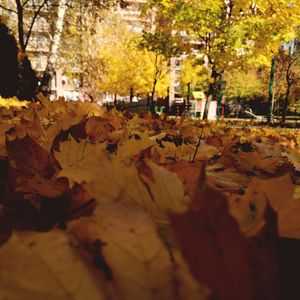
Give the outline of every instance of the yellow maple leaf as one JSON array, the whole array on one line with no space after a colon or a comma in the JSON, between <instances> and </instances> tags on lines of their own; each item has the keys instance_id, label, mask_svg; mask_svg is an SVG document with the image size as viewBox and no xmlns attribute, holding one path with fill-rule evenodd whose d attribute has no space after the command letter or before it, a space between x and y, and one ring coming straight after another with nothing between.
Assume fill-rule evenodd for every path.
<instances>
[{"instance_id":1,"label":"yellow maple leaf","mask_svg":"<svg viewBox=\"0 0 300 300\"><path fill-rule=\"evenodd\" d=\"M97 117L101 117L105 115L105 111L103 107L100 106L95 103L89 102L84 102L80 104L80 110L82 114L87 116L88 117L92 116Z\"/></svg>"},{"instance_id":2,"label":"yellow maple leaf","mask_svg":"<svg viewBox=\"0 0 300 300\"><path fill-rule=\"evenodd\" d=\"M62 169L56 177L65 177L69 179L70 186L73 187L75 182L78 183L83 183L84 181L88 181L93 171L94 167L97 167L97 163L93 165L93 160L97 161L101 155L102 151L106 146L103 144L91 144L86 140L82 140L78 143L73 137L69 137L67 141L60 143L60 151L55 151L54 154Z\"/></svg>"},{"instance_id":3,"label":"yellow maple leaf","mask_svg":"<svg viewBox=\"0 0 300 300\"><path fill-rule=\"evenodd\" d=\"M102 144L93 145L83 140L78 144L72 137L69 141L61 143L59 152L55 152L55 156L62 168L57 177L67 177L72 187L75 182L79 184L84 182L89 185L92 196L100 203L106 203L119 200L133 204L149 211L158 216L160 210L165 211L174 209L176 211L181 210L183 206L184 191L182 185L177 176L162 168L148 161L145 167L150 169L152 173L151 179L143 176L142 169L137 167L135 161L128 159L122 159L101 150Z\"/></svg>"},{"instance_id":4,"label":"yellow maple leaf","mask_svg":"<svg viewBox=\"0 0 300 300\"><path fill-rule=\"evenodd\" d=\"M2 107L9 108L13 107L19 109L21 109L27 107L29 103L28 101L21 101L16 98L1 98L0 96L0 106Z\"/></svg>"},{"instance_id":5,"label":"yellow maple leaf","mask_svg":"<svg viewBox=\"0 0 300 300\"><path fill-rule=\"evenodd\" d=\"M144 203L145 206L151 204L151 199L144 184L139 179L138 172L132 161L121 161L107 154L103 149L103 144L91 144L86 141L77 142L72 138L68 141L60 144L60 152L55 152L55 156L60 164L62 169L56 177L67 177L72 187L75 183L81 183L85 182L89 184L92 194L100 203L114 201L122 198L129 201Z\"/></svg>"},{"instance_id":6,"label":"yellow maple leaf","mask_svg":"<svg viewBox=\"0 0 300 300\"><path fill-rule=\"evenodd\" d=\"M140 153L141 151L151 147L156 144L155 140L151 139L150 139L148 135L143 133L137 133L139 134L134 134L131 139L128 140L119 147L118 152L118 157L124 158L128 157L132 157Z\"/></svg>"}]
</instances>

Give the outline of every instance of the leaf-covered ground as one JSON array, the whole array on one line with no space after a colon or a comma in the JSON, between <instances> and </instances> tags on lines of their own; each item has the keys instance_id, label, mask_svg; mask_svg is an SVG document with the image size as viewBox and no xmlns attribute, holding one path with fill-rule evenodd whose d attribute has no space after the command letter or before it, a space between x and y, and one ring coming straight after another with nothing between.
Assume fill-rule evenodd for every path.
<instances>
[{"instance_id":1,"label":"leaf-covered ground","mask_svg":"<svg viewBox=\"0 0 300 300\"><path fill-rule=\"evenodd\" d=\"M188 120L184 115L180 118L155 117L150 114L137 115L115 111L107 111L92 103L70 103L60 99L53 103L40 96L38 103L17 105L7 100L0 110L0 299L124 299L128 300L151 299L222 299L289 299L296 290L285 268L291 261L286 245L300 240L300 137L298 130L276 129L253 126L249 123L232 124L224 121L215 123Z\"/></svg>"}]
</instances>

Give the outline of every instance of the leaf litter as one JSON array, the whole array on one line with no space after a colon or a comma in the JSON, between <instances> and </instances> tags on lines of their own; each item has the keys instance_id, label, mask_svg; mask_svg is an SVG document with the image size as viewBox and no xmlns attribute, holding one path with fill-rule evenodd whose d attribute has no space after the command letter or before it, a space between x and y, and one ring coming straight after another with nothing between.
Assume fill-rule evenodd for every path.
<instances>
[{"instance_id":1,"label":"leaf litter","mask_svg":"<svg viewBox=\"0 0 300 300\"><path fill-rule=\"evenodd\" d=\"M299 131L250 127L242 123L238 126L231 126L230 122L222 121L213 123L190 119L185 115L179 119L143 114L138 115L103 109L92 103L69 103L61 99L51 102L39 95L39 102L15 109L9 106L1 111L0 168L0 299L86 299L87 293L90 299L283 299L280 282L278 243L282 238L300 239L299 199Z\"/></svg>"}]
</instances>

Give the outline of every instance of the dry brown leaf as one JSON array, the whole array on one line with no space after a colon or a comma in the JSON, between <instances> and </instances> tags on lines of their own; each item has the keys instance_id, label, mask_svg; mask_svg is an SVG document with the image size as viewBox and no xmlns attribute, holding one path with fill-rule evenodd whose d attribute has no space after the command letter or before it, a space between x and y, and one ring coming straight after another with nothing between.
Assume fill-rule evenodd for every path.
<instances>
[{"instance_id":1,"label":"dry brown leaf","mask_svg":"<svg viewBox=\"0 0 300 300\"><path fill-rule=\"evenodd\" d=\"M295 167L296 171L300 172L300 153L297 151L291 149L286 153L283 154L288 158L288 159L293 166Z\"/></svg>"},{"instance_id":2,"label":"dry brown leaf","mask_svg":"<svg viewBox=\"0 0 300 300\"><path fill-rule=\"evenodd\" d=\"M159 147L155 148L160 157L159 161L162 165L171 161L179 161L183 160L186 161L191 162L196 151L196 146L189 144L184 144L177 146L171 142L166 142L162 141L163 148ZM196 161L207 161L220 152L218 149L205 143L206 142L202 141L196 155Z\"/></svg>"},{"instance_id":3,"label":"dry brown leaf","mask_svg":"<svg viewBox=\"0 0 300 300\"><path fill-rule=\"evenodd\" d=\"M104 144L91 144L86 140L82 140L78 142L71 136L68 140L59 144L59 151L54 152L55 157L62 169L56 177L65 177L69 179L70 187L74 186L75 182L80 184L85 181L88 182L94 178L90 178L90 173L99 172L98 168L95 171L94 167L97 166L97 162L105 146Z\"/></svg>"},{"instance_id":4,"label":"dry brown leaf","mask_svg":"<svg viewBox=\"0 0 300 300\"><path fill-rule=\"evenodd\" d=\"M100 282L96 280L95 274L77 252L76 248L71 245L68 237L65 232L56 230L46 233L15 233L9 241L0 248L0 299L11 300L39 300L43 299L48 300L86 300L88 294L88 299L98 300L105 299Z\"/></svg>"},{"instance_id":5,"label":"dry brown leaf","mask_svg":"<svg viewBox=\"0 0 300 300\"><path fill-rule=\"evenodd\" d=\"M60 152L55 152L55 156L60 164L62 168L57 177L67 177L72 185L76 183L80 184L84 182L88 184L90 188L91 195L100 203L115 201L121 199L127 202L133 203L147 210L157 214L159 210L167 210L174 209L175 211L182 210L183 204L184 191L181 183L175 175L149 161L147 163L153 175L154 180L141 176L135 162L129 159L125 160L120 159L103 151L99 151L98 145L92 145L83 141L79 143L71 139L71 140L60 144Z\"/></svg>"},{"instance_id":6,"label":"dry brown leaf","mask_svg":"<svg viewBox=\"0 0 300 300\"><path fill-rule=\"evenodd\" d=\"M83 140L79 143L71 139L71 140L60 145L60 152L55 152L55 155L62 167L62 171L58 175L58 177L67 177L72 186L76 183L80 184L85 182L89 185L91 194L95 199L101 203L115 201L122 198L128 201L141 204L147 207L153 207L152 201L146 187L141 181L134 163L130 160L126 161L122 161L114 157L99 149L98 145L92 145Z\"/></svg>"},{"instance_id":7,"label":"dry brown leaf","mask_svg":"<svg viewBox=\"0 0 300 300\"><path fill-rule=\"evenodd\" d=\"M132 157L139 154L142 151L146 149L151 147L156 144L155 140L151 140L147 134L140 133L135 135L124 143L118 149L118 157L123 158Z\"/></svg>"},{"instance_id":8,"label":"dry brown leaf","mask_svg":"<svg viewBox=\"0 0 300 300\"><path fill-rule=\"evenodd\" d=\"M243 174L238 172L234 169L230 168L226 169L219 165L208 165L206 169L206 172L208 177L213 184L218 188L225 189L223 190L232 189L243 189L247 187L250 181L250 178Z\"/></svg>"},{"instance_id":9,"label":"dry brown leaf","mask_svg":"<svg viewBox=\"0 0 300 300\"><path fill-rule=\"evenodd\" d=\"M8 155L11 165L17 169L21 173L34 174L36 173L46 178L50 178L54 174L55 170L55 166L52 164L49 153L45 150L34 140L30 136L26 135L24 138L20 139L18 138L12 141L7 141L6 144Z\"/></svg>"},{"instance_id":10,"label":"dry brown leaf","mask_svg":"<svg viewBox=\"0 0 300 300\"><path fill-rule=\"evenodd\" d=\"M173 255L175 267L175 275L178 286L176 287L177 291L176 292L181 296L178 298L185 300L192 300L211 299L212 292L204 284L200 284L192 275L190 271L189 266L183 258L182 254L177 250L173 249Z\"/></svg>"},{"instance_id":11,"label":"dry brown leaf","mask_svg":"<svg viewBox=\"0 0 300 300\"><path fill-rule=\"evenodd\" d=\"M53 179L48 179L38 174L34 174L34 176L30 177L29 178L24 176L22 177L18 177L17 181L16 182L16 191L19 192L27 193L32 194L36 194L45 197L51 198L55 198L59 197L65 192L68 190L68 186L65 181L61 180Z\"/></svg>"},{"instance_id":12,"label":"dry brown leaf","mask_svg":"<svg viewBox=\"0 0 300 300\"><path fill-rule=\"evenodd\" d=\"M203 168L202 164L192 164L185 161L180 161L176 162L165 165L166 168L171 171L176 173L183 184L189 195L192 196L193 193L198 183L198 180L200 175L203 170Z\"/></svg>"},{"instance_id":13,"label":"dry brown leaf","mask_svg":"<svg viewBox=\"0 0 300 300\"><path fill-rule=\"evenodd\" d=\"M102 142L106 141L109 137L110 132L111 128L106 120L103 119L99 117L90 117L86 123L85 127L86 133L88 137L91 142Z\"/></svg>"},{"instance_id":14,"label":"dry brown leaf","mask_svg":"<svg viewBox=\"0 0 300 300\"><path fill-rule=\"evenodd\" d=\"M125 121L122 116L116 109L112 110L110 114L107 114L106 118L109 124L116 130L123 129L123 126Z\"/></svg>"},{"instance_id":15,"label":"dry brown leaf","mask_svg":"<svg viewBox=\"0 0 300 300\"><path fill-rule=\"evenodd\" d=\"M174 229L185 258L188 263L192 273L199 282L205 282L212 290L214 296L218 299L253 299L254 295L254 283L252 279L250 255L248 251L246 239L239 231L237 224L227 211L226 200L223 196L209 189L205 188L204 192L200 194L200 188L198 188L197 198L193 198L195 207L191 207L185 214L175 215L171 215L171 224Z\"/></svg>"},{"instance_id":16,"label":"dry brown leaf","mask_svg":"<svg viewBox=\"0 0 300 300\"><path fill-rule=\"evenodd\" d=\"M299 217L300 209L300 201L294 199L294 193L295 187L292 182L289 174L278 178L268 179L262 179L254 178L251 182L246 190L246 194L241 197L237 197L230 199L230 210L233 216L237 219L242 231L251 233L259 220L261 220L263 212L267 202L269 202L272 207L278 214L278 225L279 235L283 237L300 238L300 221Z\"/></svg>"},{"instance_id":17,"label":"dry brown leaf","mask_svg":"<svg viewBox=\"0 0 300 300\"><path fill-rule=\"evenodd\" d=\"M185 279L183 279L184 274L176 279L176 273L179 276L179 269L183 269L179 262L176 270L174 264L168 251L158 237L156 231L154 223L149 216L142 212L122 205L114 205L103 207L97 211L97 218L81 220L73 225L71 230L83 245L89 245L89 249L92 256L92 260L101 267L107 279L109 280L108 285L113 285L115 290L124 300L141 299L165 299L192 299L188 294L196 295L199 300L207 298L208 292L206 288L199 286L188 274L188 270L181 270L187 273ZM95 245L100 247L95 249Z\"/></svg>"},{"instance_id":18,"label":"dry brown leaf","mask_svg":"<svg viewBox=\"0 0 300 300\"><path fill-rule=\"evenodd\" d=\"M216 191L208 186L200 179L194 195L192 204L187 212L183 214L171 215L171 223L183 252L184 257L188 264L192 273L199 282L203 282L211 288L213 297L226 300L235 299L277 299L276 245L276 218L274 223L273 214L270 220L266 218L266 222L262 228L263 234L253 241L249 241L239 230L237 222L229 214L226 198L221 193Z\"/></svg>"},{"instance_id":19,"label":"dry brown leaf","mask_svg":"<svg viewBox=\"0 0 300 300\"><path fill-rule=\"evenodd\" d=\"M151 192L152 199L157 205L159 209L165 212L182 212L186 210L186 206L185 195L184 187L182 183L179 179L177 175L160 166L158 166L151 161L147 159L146 166L150 169L151 175L149 176L141 175L143 181L147 186ZM138 171L141 171L140 167Z\"/></svg>"},{"instance_id":20,"label":"dry brown leaf","mask_svg":"<svg viewBox=\"0 0 300 300\"><path fill-rule=\"evenodd\" d=\"M280 164L280 162L276 157L272 157L266 158L264 157L260 154L256 152L240 152L236 154L235 159L237 163L237 167L240 172L246 172L260 170L271 174L275 174Z\"/></svg>"},{"instance_id":21,"label":"dry brown leaf","mask_svg":"<svg viewBox=\"0 0 300 300\"><path fill-rule=\"evenodd\" d=\"M7 155L5 147L6 132L11 128L15 126L13 124L3 123L1 124L0 125L0 156L5 156Z\"/></svg>"},{"instance_id":22,"label":"dry brown leaf","mask_svg":"<svg viewBox=\"0 0 300 300\"><path fill-rule=\"evenodd\" d=\"M78 108L80 109L80 112L88 117L101 117L105 115L105 110L104 108L100 106L95 103L89 102L82 102L84 103L80 103Z\"/></svg>"}]
</instances>

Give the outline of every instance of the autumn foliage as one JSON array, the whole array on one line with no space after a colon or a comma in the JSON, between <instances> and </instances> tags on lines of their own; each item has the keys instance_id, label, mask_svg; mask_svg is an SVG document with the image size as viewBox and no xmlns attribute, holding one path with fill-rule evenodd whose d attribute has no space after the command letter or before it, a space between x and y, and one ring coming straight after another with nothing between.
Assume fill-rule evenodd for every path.
<instances>
[{"instance_id":1,"label":"autumn foliage","mask_svg":"<svg viewBox=\"0 0 300 300\"><path fill-rule=\"evenodd\" d=\"M297 130L261 128L251 123L232 124L224 121L213 123L191 120L186 117L176 118L146 114L138 115L114 110L108 111L92 103L66 102L62 99L52 102L39 95L39 102L16 107L12 101L2 102L0 129L0 270L0 298L7 299L193 299L284 299L280 282L281 274L278 244L281 238L300 239L299 173L300 169L299 134Z\"/></svg>"}]
</instances>

